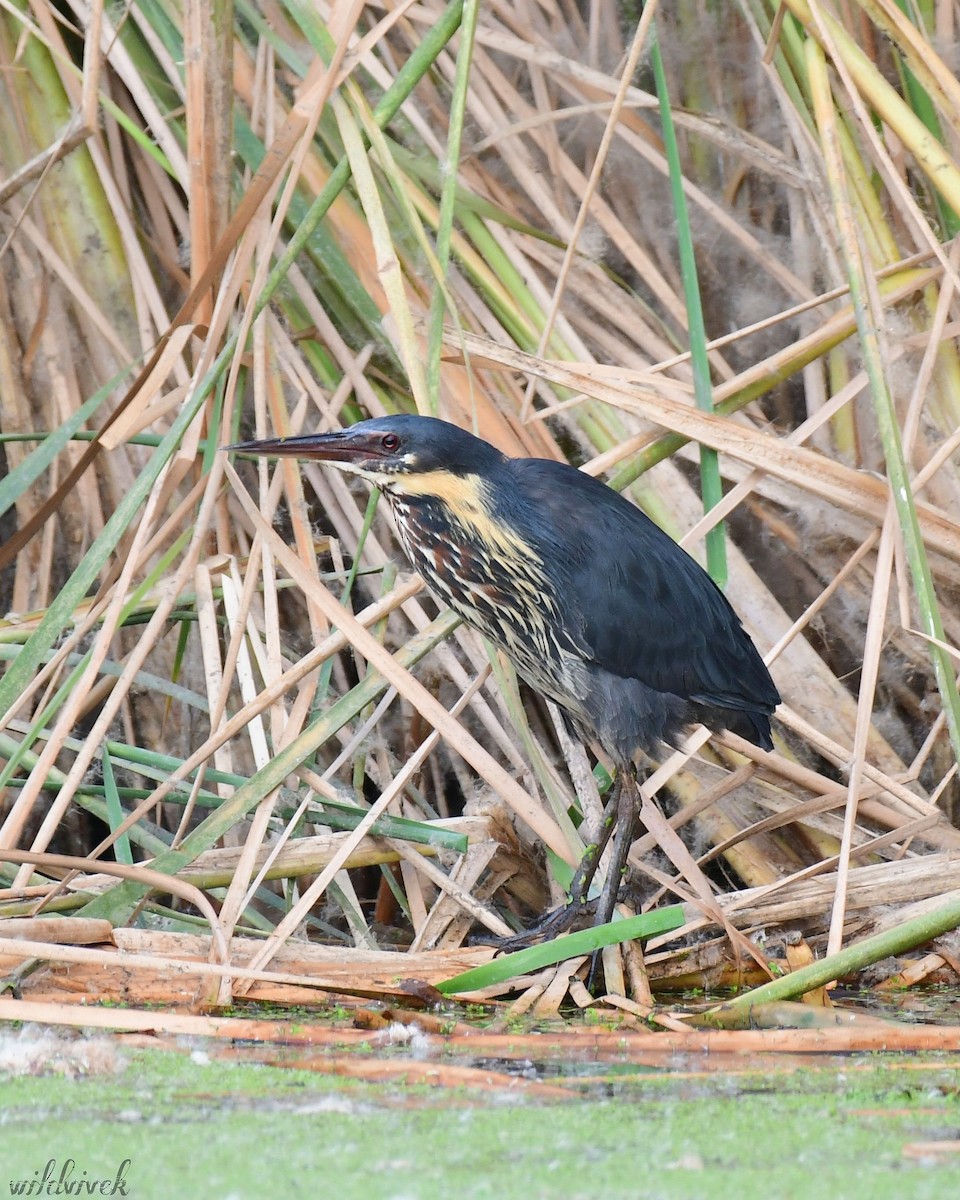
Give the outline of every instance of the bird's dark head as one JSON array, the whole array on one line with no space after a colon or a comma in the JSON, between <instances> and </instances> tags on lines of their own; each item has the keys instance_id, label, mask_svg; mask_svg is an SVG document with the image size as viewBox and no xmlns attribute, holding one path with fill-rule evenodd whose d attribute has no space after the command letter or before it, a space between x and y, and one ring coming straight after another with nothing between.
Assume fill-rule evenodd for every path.
<instances>
[{"instance_id":1,"label":"bird's dark head","mask_svg":"<svg viewBox=\"0 0 960 1200\"><path fill-rule=\"evenodd\" d=\"M483 477L503 462L503 456L490 444L445 421L416 415L394 415L362 421L342 431L242 442L226 448L263 455L293 457L324 462L359 476L380 487L401 492L429 493L431 478L442 488L441 479Z\"/></svg>"}]
</instances>

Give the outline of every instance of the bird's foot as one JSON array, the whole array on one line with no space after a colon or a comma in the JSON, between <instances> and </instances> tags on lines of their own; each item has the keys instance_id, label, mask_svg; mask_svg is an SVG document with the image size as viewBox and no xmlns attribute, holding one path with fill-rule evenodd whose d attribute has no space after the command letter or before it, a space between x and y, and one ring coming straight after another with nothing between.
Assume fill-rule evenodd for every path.
<instances>
[{"instance_id":1,"label":"bird's foot","mask_svg":"<svg viewBox=\"0 0 960 1200\"><path fill-rule=\"evenodd\" d=\"M604 910L598 907L598 899L589 899L589 891L601 857L614 829L623 794L622 779L618 778L614 792L604 808L597 840L586 847L571 881L567 902L548 912L529 929L499 941L498 949L502 954L525 948L535 942L551 939L566 931L584 914L598 914L597 923L610 921L609 911L600 921L599 914ZM615 891L619 885L620 869L618 865ZM599 900L600 905L604 904L605 889Z\"/></svg>"},{"instance_id":2,"label":"bird's foot","mask_svg":"<svg viewBox=\"0 0 960 1200\"><path fill-rule=\"evenodd\" d=\"M597 901L571 897L563 904L549 911L531 926L510 937L497 940L497 953L509 953L526 948L538 942L550 940L569 930L580 916L592 914L596 908Z\"/></svg>"}]
</instances>

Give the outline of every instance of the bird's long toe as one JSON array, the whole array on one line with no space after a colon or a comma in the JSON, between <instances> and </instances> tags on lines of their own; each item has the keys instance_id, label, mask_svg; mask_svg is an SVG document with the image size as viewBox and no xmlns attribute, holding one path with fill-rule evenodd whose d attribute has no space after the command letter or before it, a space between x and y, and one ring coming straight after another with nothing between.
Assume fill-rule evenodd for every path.
<instances>
[{"instance_id":1,"label":"bird's long toe","mask_svg":"<svg viewBox=\"0 0 960 1200\"><path fill-rule=\"evenodd\" d=\"M525 930L497 942L498 953L509 953L526 948L537 943L550 940L569 930L581 916L590 915L595 912L597 901L572 898L556 908L549 911L536 922Z\"/></svg>"}]
</instances>

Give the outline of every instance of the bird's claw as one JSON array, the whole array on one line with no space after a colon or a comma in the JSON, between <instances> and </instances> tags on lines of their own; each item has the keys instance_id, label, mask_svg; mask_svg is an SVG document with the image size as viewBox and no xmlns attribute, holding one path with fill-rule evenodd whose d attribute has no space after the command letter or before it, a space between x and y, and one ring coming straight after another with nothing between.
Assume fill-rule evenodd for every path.
<instances>
[{"instance_id":1,"label":"bird's claw","mask_svg":"<svg viewBox=\"0 0 960 1200\"><path fill-rule=\"evenodd\" d=\"M596 900L585 900L570 898L562 905L548 912L530 927L512 936L500 939L497 944L497 954L509 953L526 948L535 943L550 940L565 932L583 915L589 915L596 909Z\"/></svg>"}]
</instances>

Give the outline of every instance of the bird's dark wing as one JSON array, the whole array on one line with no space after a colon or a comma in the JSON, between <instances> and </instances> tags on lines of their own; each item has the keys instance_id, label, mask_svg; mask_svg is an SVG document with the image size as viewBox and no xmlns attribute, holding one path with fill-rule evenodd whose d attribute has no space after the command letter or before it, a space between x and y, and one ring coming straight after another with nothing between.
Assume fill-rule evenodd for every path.
<instances>
[{"instance_id":1,"label":"bird's dark wing","mask_svg":"<svg viewBox=\"0 0 960 1200\"><path fill-rule=\"evenodd\" d=\"M567 629L589 661L615 675L639 680L649 687L699 703L751 713L772 713L780 697L759 654L728 601L706 572L641 510L598 481L566 465L538 459L517 459L509 461L519 502L511 506L510 519L534 522L525 532L530 544L541 546L556 585Z\"/></svg>"}]
</instances>

